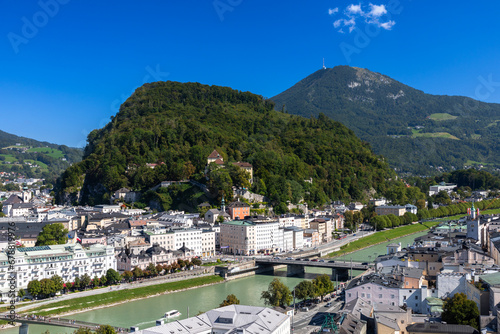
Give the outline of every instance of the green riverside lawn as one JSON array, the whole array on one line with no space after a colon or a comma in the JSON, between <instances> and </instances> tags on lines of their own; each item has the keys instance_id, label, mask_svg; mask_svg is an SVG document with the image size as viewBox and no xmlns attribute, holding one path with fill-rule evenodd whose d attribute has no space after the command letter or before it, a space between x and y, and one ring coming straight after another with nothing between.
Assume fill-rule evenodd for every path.
<instances>
[{"instance_id":1,"label":"green riverside lawn","mask_svg":"<svg viewBox=\"0 0 500 334\"><path fill-rule=\"evenodd\" d=\"M103 294L96 295L60 301L35 308L27 310L26 313L31 314L35 314L44 316L62 314L90 308L94 308L124 302L128 300L146 297L171 291L176 291L208 284L218 283L224 280L221 276L209 276L207 277L201 277L180 281L165 283L137 288L108 292Z\"/></svg>"},{"instance_id":2,"label":"green riverside lawn","mask_svg":"<svg viewBox=\"0 0 500 334\"><path fill-rule=\"evenodd\" d=\"M333 257L365 248L371 246L397 238L407 235L423 231L429 229L434 226L439 224L439 221L434 221L432 222L426 222L419 224L415 224L402 226L392 229L377 232L371 235L362 238L352 242L344 246L342 246L340 250L328 254L328 257Z\"/></svg>"}]
</instances>

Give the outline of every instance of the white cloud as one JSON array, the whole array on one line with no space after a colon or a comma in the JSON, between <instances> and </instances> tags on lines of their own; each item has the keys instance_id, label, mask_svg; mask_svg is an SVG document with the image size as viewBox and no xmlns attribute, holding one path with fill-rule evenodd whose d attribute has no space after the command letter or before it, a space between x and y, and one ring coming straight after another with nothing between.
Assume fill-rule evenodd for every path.
<instances>
[{"instance_id":1,"label":"white cloud","mask_svg":"<svg viewBox=\"0 0 500 334\"><path fill-rule=\"evenodd\" d=\"M354 15L358 14L362 15L363 13L362 9L360 4L357 5L351 4L346 9L348 15L350 14L354 14Z\"/></svg>"},{"instance_id":2,"label":"white cloud","mask_svg":"<svg viewBox=\"0 0 500 334\"><path fill-rule=\"evenodd\" d=\"M394 25L395 25L395 21L391 20L383 23L381 23L379 25L379 27L383 27L382 28L387 30L391 30Z\"/></svg>"},{"instance_id":3,"label":"white cloud","mask_svg":"<svg viewBox=\"0 0 500 334\"><path fill-rule=\"evenodd\" d=\"M343 28L347 28L349 32L351 32L356 29L357 20L361 19L367 24L373 24L380 28L390 31L396 22L390 19L386 6L383 4L378 5L371 3L367 6L362 6L361 3L357 4L352 3L346 7L343 13L346 17L335 20L333 24L334 28L338 29L338 33L344 33ZM330 16L339 12L339 7L327 10Z\"/></svg>"},{"instance_id":4,"label":"white cloud","mask_svg":"<svg viewBox=\"0 0 500 334\"><path fill-rule=\"evenodd\" d=\"M328 10L328 14L331 15L332 15L338 12L339 10L337 6L336 8L330 9Z\"/></svg>"},{"instance_id":5,"label":"white cloud","mask_svg":"<svg viewBox=\"0 0 500 334\"><path fill-rule=\"evenodd\" d=\"M370 7L370 12L367 13L368 16L375 17L379 17L383 15L387 14L387 9L386 11L385 5L375 5L370 3L369 5Z\"/></svg>"}]
</instances>

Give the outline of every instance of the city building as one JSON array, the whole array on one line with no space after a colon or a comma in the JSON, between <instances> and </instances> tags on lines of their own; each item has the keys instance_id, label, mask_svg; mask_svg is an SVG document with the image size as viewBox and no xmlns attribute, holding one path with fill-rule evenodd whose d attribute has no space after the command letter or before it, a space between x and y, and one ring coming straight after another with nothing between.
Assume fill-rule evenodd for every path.
<instances>
[{"instance_id":1,"label":"city building","mask_svg":"<svg viewBox=\"0 0 500 334\"><path fill-rule=\"evenodd\" d=\"M230 217L232 220L239 219L241 220L248 216L250 216L250 205L245 202L239 201L240 200L232 202L228 205L228 209Z\"/></svg>"},{"instance_id":2,"label":"city building","mask_svg":"<svg viewBox=\"0 0 500 334\"><path fill-rule=\"evenodd\" d=\"M256 224L248 221L231 221L227 222L220 223L220 250L225 253L241 255L247 255L256 254L255 244L256 236Z\"/></svg>"},{"instance_id":3,"label":"city building","mask_svg":"<svg viewBox=\"0 0 500 334\"><path fill-rule=\"evenodd\" d=\"M442 182L438 185L434 185L429 187L429 196L431 196L437 194L441 191L445 191L449 194L458 186L455 184Z\"/></svg>"},{"instance_id":4,"label":"city building","mask_svg":"<svg viewBox=\"0 0 500 334\"><path fill-rule=\"evenodd\" d=\"M269 308L241 305L231 305L215 309L194 317L170 322L163 324L163 320L160 320L158 326L137 331L138 334L166 334L170 333L181 334L246 334L290 334L290 316Z\"/></svg>"},{"instance_id":5,"label":"city building","mask_svg":"<svg viewBox=\"0 0 500 334\"><path fill-rule=\"evenodd\" d=\"M377 215L387 215L392 214L396 216L403 216L406 212L406 207L404 206L392 206L385 205L381 206L375 207L375 211Z\"/></svg>"},{"instance_id":6,"label":"city building","mask_svg":"<svg viewBox=\"0 0 500 334\"><path fill-rule=\"evenodd\" d=\"M29 282L36 279L39 280L57 275L61 277L64 282L73 282L76 277L80 277L86 274L92 277L105 275L108 269L116 269L117 265L113 247L96 244L85 248L78 244L64 244L60 245L56 245L32 247L18 247L13 255L15 262L14 267L14 271L9 270L9 260L8 255L4 252L0 253L0 286L1 300L6 302L10 287L8 277L14 272L16 285L16 290L22 289L26 289Z\"/></svg>"}]
</instances>

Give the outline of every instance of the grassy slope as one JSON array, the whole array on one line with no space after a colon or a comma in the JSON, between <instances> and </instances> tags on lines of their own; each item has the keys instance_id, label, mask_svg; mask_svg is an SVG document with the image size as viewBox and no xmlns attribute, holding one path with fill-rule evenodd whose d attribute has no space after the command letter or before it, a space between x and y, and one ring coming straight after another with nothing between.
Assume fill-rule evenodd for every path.
<instances>
[{"instance_id":1,"label":"grassy slope","mask_svg":"<svg viewBox=\"0 0 500 334\"><path fill-rule=\"evenodd\" d=\"M29 310L28 313L46 316L60 314L80 310L87 308L92 308L119 303L129 300L160 294L170 291L175 291L223 281L223 278L216 276L209 276L207 277L200 277L181 281L165 283L138 288L115 291L110 292L93 296L83 297L52 303ZM49 309L48 312L44 310Z\"/></svg>"},{"instance_id":2,"label":"grassy slope","mask_svg":"<svg viewBox=\"0 0 500 334\"><path fill-rule=\"evenodd\" d=\"M448 139L461 140L455 136L454 136L447 132L426 133L415 133L414 131L413 136L414 137L421 137L440 138L444 138Z\"/></svg>"},{"instance_id":3,"label":"grassy slope","mask_svg":"<svg viewBox=\"0 0 500 334\"><path fill-rule=\"evenodd\" d=\"M47 147L35 147L37 148L32 148L27 150L27 152L38 152L43 153L49 156L57 159L58 158L63 158L64 156L63 152L59 150Z\"/></svg>"},{"instance_id":4,"label":"grassy slope","mask_svg":"<svg viewBox=\"0 0 500 334\"><path fill-rule=\"evenodd\" d=\"M429 116L429 119L436 121L454 120L454 119L458 118L458 116L454 116L450 114L446 113L434 113Z\"/></svg>"},{"instance_id":5,"label":"grassy slope","mask_svg":"<svg viewBox=\"0 0 500 334\"><path fill-rule=\"evenodd\" d=\"M338 256L342 254L351 252L374 245L407 235L423 231L430 228L440 223L438 222L426 222L421 224L416 224L403 226L392 229L381 231L363 238L357 240L348 244L340 250L335 252L329 253L327 257L333 257Z\"/></svg>"}]
</instances>

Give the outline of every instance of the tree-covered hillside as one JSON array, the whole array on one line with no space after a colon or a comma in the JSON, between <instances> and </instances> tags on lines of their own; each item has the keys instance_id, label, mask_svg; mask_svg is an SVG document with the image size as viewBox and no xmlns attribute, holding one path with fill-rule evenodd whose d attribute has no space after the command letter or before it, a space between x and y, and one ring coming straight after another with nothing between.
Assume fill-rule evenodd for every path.
<instances>
[{"instance_id":1,"label":"tree-covered hillside","mask_svg":"<svg viewBox=\"0 0 500 334\"><path fill-rule=\"evenodd\" d=\"M111 193L122 187L144 192L164 180L179 180L189 178L206 183L218 192L215 196L227 195L228 188L211 186L204 175L208 155L216 148L222 155L225 162L245 161L253 165L254 174L253 191L270 197L274 204L300 201L299 194L310 204L321 204L331 199L362 199L370 190L384 194L388 186L387 180L395 175L382 158L374 155L367 144L362 142L346 127L321 115L316 118L306 118L288 115L274 110L274 104L248 92L241 92L224 87L202 85L197 83L157 82L139 87L132 96L125 101L117 115L102 129L90 132L83 160L67 169L59 183L60 200L92 204L108 201ZM238 186L237 173L226 167L227 173L219 173L220 181ZM145 165L152 163L158 164L154 169Z\"/></svg>"},{"instance_id":2,"label":"tree-covered hillside","mask_svg":"<svg viewBox=\"0 0 500 334\"><path fill-rule=\"evenodd\" d=\"M275 97L271 98L276 104L278 110L284 110L289 113L307 117L316 116L322 113L352 129L360 138L369 142L372 146L375 153L385 156L390 164L399 171L420 174L427 174L444 170L462 169L465 165L482 164L489 166L500 166L500 147L497 139L500 134L500 104L483 103L466 97L430 95L401 83L381 74L364 69L345 66L338 66L317 71Z\"/></svg>"},{"instance_id":3,"label":"tree-covered hillside","mask_svg":"<svg viewBox=\"0 0 500 334\"><path fill-rule=\"evenodd\" d=\"M9 172L18 172L28 177L44 178L53 183L70 164L80 161L83 153L81 149L72 148L62 145L53 144L11 134L0 130L0 171Z\"/></svg>"}]
</instances>

